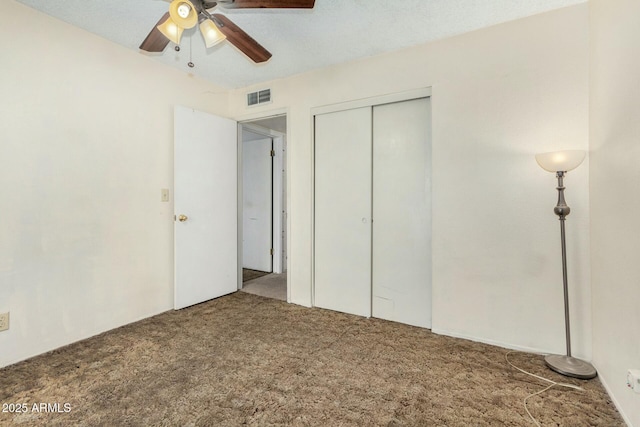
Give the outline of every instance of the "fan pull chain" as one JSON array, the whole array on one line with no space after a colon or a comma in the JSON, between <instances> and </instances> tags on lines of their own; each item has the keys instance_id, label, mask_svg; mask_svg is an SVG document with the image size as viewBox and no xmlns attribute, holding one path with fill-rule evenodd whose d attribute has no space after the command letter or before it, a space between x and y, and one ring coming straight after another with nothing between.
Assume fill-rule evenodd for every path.
<instances>
[{"instance_id":1,"label":"fan pull chain","mask_svg":"<svg viewBox=\"0 0 640 427\"><path fill-rule=\"evenodd\" d=\"M192 61L192 37L190 37L189 40L189 61L187 65L191 68L194 68L195 64Z\"/></svg>"}]
</instances>

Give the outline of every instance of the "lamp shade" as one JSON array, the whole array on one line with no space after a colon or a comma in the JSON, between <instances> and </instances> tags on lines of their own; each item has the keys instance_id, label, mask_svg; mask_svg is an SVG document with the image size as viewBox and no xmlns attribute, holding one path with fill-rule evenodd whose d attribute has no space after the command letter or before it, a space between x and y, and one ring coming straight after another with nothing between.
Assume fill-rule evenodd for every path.
<instances>
[{"instance_id":1,"label":"lamp shade","mask_svg":"<svg viewBox=\"0 0 640 427\"><path fill-rule=\"evenodd\" d=\"M166 37L175 44L179 44L182 34L184 30L180 27L169 17L165 22L157 26L157 29Z\"/></svg>"},{"instance_id":2,"label":"lamp shade","mask_svg":"<svg viewBox=\"0 0 640 427\"><path fill-rule=\"evenodd\" d=\"M556 173L560 171L565 172L575 169L583 162L586 156L586 151L580 150L567 150L563 151L560 151L536 154L535 158L538 164L547 171Z\"/></svg>"},{"instance_id":3,"label":"lamp shade","mask_svg":"<svg viewBox=\"0 0 640 427\"><path fill-rule=\"evenodd\" d=\"M188 0L173 0L169 7L169 12L172 20L181 28L186 29L194 27L198 21L198 13L192 3Z\"/></svg>"},{"instance_id":4,"label":"lamp shade","mask_svg":"<svg viewBox=\"0 0 640 427\"><path fill-rule=\"evenodd\" d=\"M218 29L216 25L213 21L209 19L205 19L200 23L199 27L207 48L211 47L222 41L226 39L226 36Z\"/></svg>"}]
</instances>

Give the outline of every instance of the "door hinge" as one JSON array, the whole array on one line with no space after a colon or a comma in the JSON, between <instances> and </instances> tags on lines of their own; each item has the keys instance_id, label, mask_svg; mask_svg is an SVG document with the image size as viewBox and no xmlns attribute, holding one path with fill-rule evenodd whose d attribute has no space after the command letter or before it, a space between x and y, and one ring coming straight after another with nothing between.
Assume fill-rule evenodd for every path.
<instances>
[{"instance_id":1,"label":"door hinge","mask_svg":"<svg viewBox=\"0 0 640 427\"><path fill-rule=\"evenodd\" d=\"M273 157L275 156L275 151L272 149L270 152L270 156Z\"/></svg>"},{"instance_id":2,"label":"door hinge","mask_svg":"<svg viewBox=\"0 0 640 427\"><path fill-rule=\"evenodd\" d=\"M272 247L270 250L270 255L273 256L274 254L274 250Z\"/></svg>"}]
</instances>

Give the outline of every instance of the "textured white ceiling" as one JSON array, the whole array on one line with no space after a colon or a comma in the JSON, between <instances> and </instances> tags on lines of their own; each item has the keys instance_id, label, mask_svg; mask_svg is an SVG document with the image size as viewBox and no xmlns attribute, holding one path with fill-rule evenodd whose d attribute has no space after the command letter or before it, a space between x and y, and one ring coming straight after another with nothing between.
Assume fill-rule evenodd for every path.
<instances>
[{"instance_id":1,"label":"textured white ceiling","mask_svg":"<svg viewBox=\"0 0 640 427\"><path fill-rule=\"evenodd\" d=\"M316 0L315 8L310 10L260 9L227 11L218 7L217 12L223 13L271 52L273 56L267 63L256 65L226 41L207 50L196 27L185 32L181 44L181 52L176 52L171 43L162 54L150 54L140 51L140 55L149 55L164 63L187 71L225 87L236 88L304 72L310 70L416 45L562 7L585 2L588 0ZM138 52L140 44L158 20L168 9L168 2L161 0L15 0ZM194 69L188 68L189 59L196 64Z\"/></svg>"}]
</instances>

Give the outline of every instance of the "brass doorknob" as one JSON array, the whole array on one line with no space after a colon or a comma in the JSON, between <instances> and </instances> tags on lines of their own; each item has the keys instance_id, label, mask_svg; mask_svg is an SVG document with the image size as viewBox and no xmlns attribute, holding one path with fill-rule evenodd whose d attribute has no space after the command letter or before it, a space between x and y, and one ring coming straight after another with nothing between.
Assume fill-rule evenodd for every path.
<instances>
[{"instance_id":1,"label":"brass doorknob","mask_svg":"<svg viewBox=\"0 0 640 427\"><path fill-rule=\"evenodd\" d=\"M178 220L181 222L186 222L188 219L189 218L185 215L181 214L180 216L179 214Z\"/></svg>"}]
</instances>

